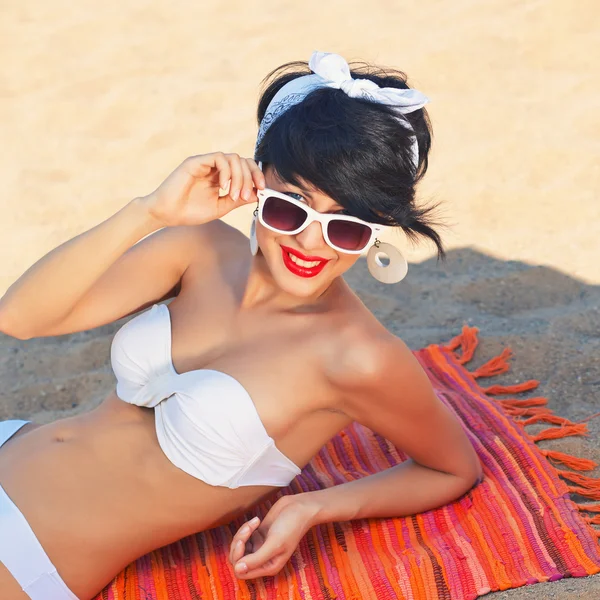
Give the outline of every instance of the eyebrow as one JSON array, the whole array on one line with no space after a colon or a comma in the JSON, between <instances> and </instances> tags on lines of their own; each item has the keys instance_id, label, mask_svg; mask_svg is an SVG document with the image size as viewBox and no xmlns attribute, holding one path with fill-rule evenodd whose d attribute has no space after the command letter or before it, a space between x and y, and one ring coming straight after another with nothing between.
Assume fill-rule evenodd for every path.
<instances>
[{"instance_id":1,"label":"eyebrow","mask_svg":"<svg viewBox=\"0 0 600 600\"><path fill-rule=\"evenodd\" d=\"M291 182L285 180L280 177L278 173L275 173L275 178L281 186L290 186L295 187L301 190L303 195L312 200L313 198L310 190L306 188L299 184L295 184Z\"/></svg>"},{"instance_id":2,"label":"eyebrow","mask_svg":"<svg viewBox=\"0 0 600 600\"><path fill-rule=\"evenodd\" d=\"M347 209L338 203L336 203L338 207L324 212L324 214L333 214L347 211ZM309 191L301 186L296 185L295 187L296 187L302 191L304 196L305 194L311 202L314 200L312 196Z\"/></svg>"},{"instance_id":3,"label":"eyebrow","mask_svg":"<svg viewBox=\"0 0 600 600\"><path fill-rule=\"evenodd\" d=\"M313 197L310 191L306 188L300 185L296 184L296 185L286 182L282 182L283 186L287 185L295 187L301 190L303 195L307 197L311 200L313 200Z\"/></svg>"}]
</instances>

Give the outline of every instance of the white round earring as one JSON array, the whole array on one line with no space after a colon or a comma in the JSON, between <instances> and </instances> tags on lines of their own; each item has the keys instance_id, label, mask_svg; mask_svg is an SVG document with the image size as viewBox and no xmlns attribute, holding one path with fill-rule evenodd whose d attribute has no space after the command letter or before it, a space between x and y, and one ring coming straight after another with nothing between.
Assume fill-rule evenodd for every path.
<instances>
[{"instance_id":1,"label":"white round earring","mask_svg":"<svg viewBox=\"0 0 600 600\"><path fill-rule=\"evenodd\" d=\"M258 213L258 209L255 209L250 231L250 237L249 235L251 255L255 256L258 251L258 243L256 235L256 224Z\"/></svg>"},{"instance_id":2,"label":"white round earring","mask_svg":"<svg viewBox=\"0 0 600 600\"><path fill-rule=\"evenodd\" d=\"M408 263L402 254L396 247L391 244L379 241L377 238L373 245L369 250L367 256L367 263L369 271L374 278L383 283L391 284L399 282L406 276L408 269Z\"/></svg>"}]
</instances>

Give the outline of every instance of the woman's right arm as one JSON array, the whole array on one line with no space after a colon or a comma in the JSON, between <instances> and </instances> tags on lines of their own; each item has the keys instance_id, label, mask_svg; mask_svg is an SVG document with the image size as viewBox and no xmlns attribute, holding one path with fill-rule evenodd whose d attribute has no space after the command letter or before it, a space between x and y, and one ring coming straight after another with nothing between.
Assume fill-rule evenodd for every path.
<instances>
[{"instance_id":1,"label":"woman's right arm","mask_svg":"<svg viewBox=\"0 0 600 600\"><path fill-rule=\"evenodd\" d=\"M247 201L256 201L255 187L264 187L264 177L253 160L241 158L236 154L215 153L188 158L149 196L134 199L105 221L59 246L41 258L14 283L0 300L0 331L21 339L59 335L94 328L136 312L155 302L174 296L183 274L192 259L201 255L205 225L245 202L236 202L239 192L250 191ZM219 188L226 188L230 184L229 194L219 196Z\"/></svg>"}]
</instances>

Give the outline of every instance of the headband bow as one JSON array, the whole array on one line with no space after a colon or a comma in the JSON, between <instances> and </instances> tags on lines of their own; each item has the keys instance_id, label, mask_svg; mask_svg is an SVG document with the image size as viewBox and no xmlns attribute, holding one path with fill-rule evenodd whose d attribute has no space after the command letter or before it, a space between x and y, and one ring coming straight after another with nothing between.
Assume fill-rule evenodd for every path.
<instances>
[{"instance_id":1,"label":"headband bow","mask_svg":"<svg viewBox=\"0 0 600 600\"><path fill-rule=\"evenodd\" d=\"M290 81L280 89L271 101L266 110L260 125L255 148L257 149L267 130L274 121L290 107L301 102L310 92L317 88L326 87L343 90L349 97L360 98L394 107L399 119L412 131L414 131L409 121L403 115L422 108L429 101L428 97L415 89L381 88L373 81L366 79L355 79L351 77L349 65L344 58L337 54L315 51L310 58L309 66L313 74L302 76ZM414 166L418 166L418 143L413 134L412 152Z\"/></svg>"}]
</instances>

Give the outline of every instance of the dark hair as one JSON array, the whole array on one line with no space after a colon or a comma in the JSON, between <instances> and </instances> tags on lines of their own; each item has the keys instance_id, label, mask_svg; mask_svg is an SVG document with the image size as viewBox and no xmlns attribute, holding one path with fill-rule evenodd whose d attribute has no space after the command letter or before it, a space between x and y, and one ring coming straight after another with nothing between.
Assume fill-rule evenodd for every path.
<instances>
[{"instance_id":1,"label":"dark hair","mask_svg":"<svg viewBox=\"0 0 600 600\"><path fill-rule=\"evenodd\" d=\"M255 159L273 167L281 180L297 186L303 181L329 196L345 208L349 214L370 222L400 227L413 242L420 236L428 238L436 245L439 259L445 257L442 241L430 216L436 206L417 207L415 201L415 186L427 171L432 132L428 115L424 108L405 115L414 129L419 147L419 158L416 174L411 152L413 132L404 126L392 107L367 100L350 97L341 89L319 88L309 93L301 102L289 108L271 124L256 150ZM265 77L257 113L259 125L271 100L287 82L311 72L306 61L296 61L279 66ZM365 63L350 63L352 77L371 80L381 87L408 88L406 75L401 71L376 67Z\"/></svg>"}]
</instances>

